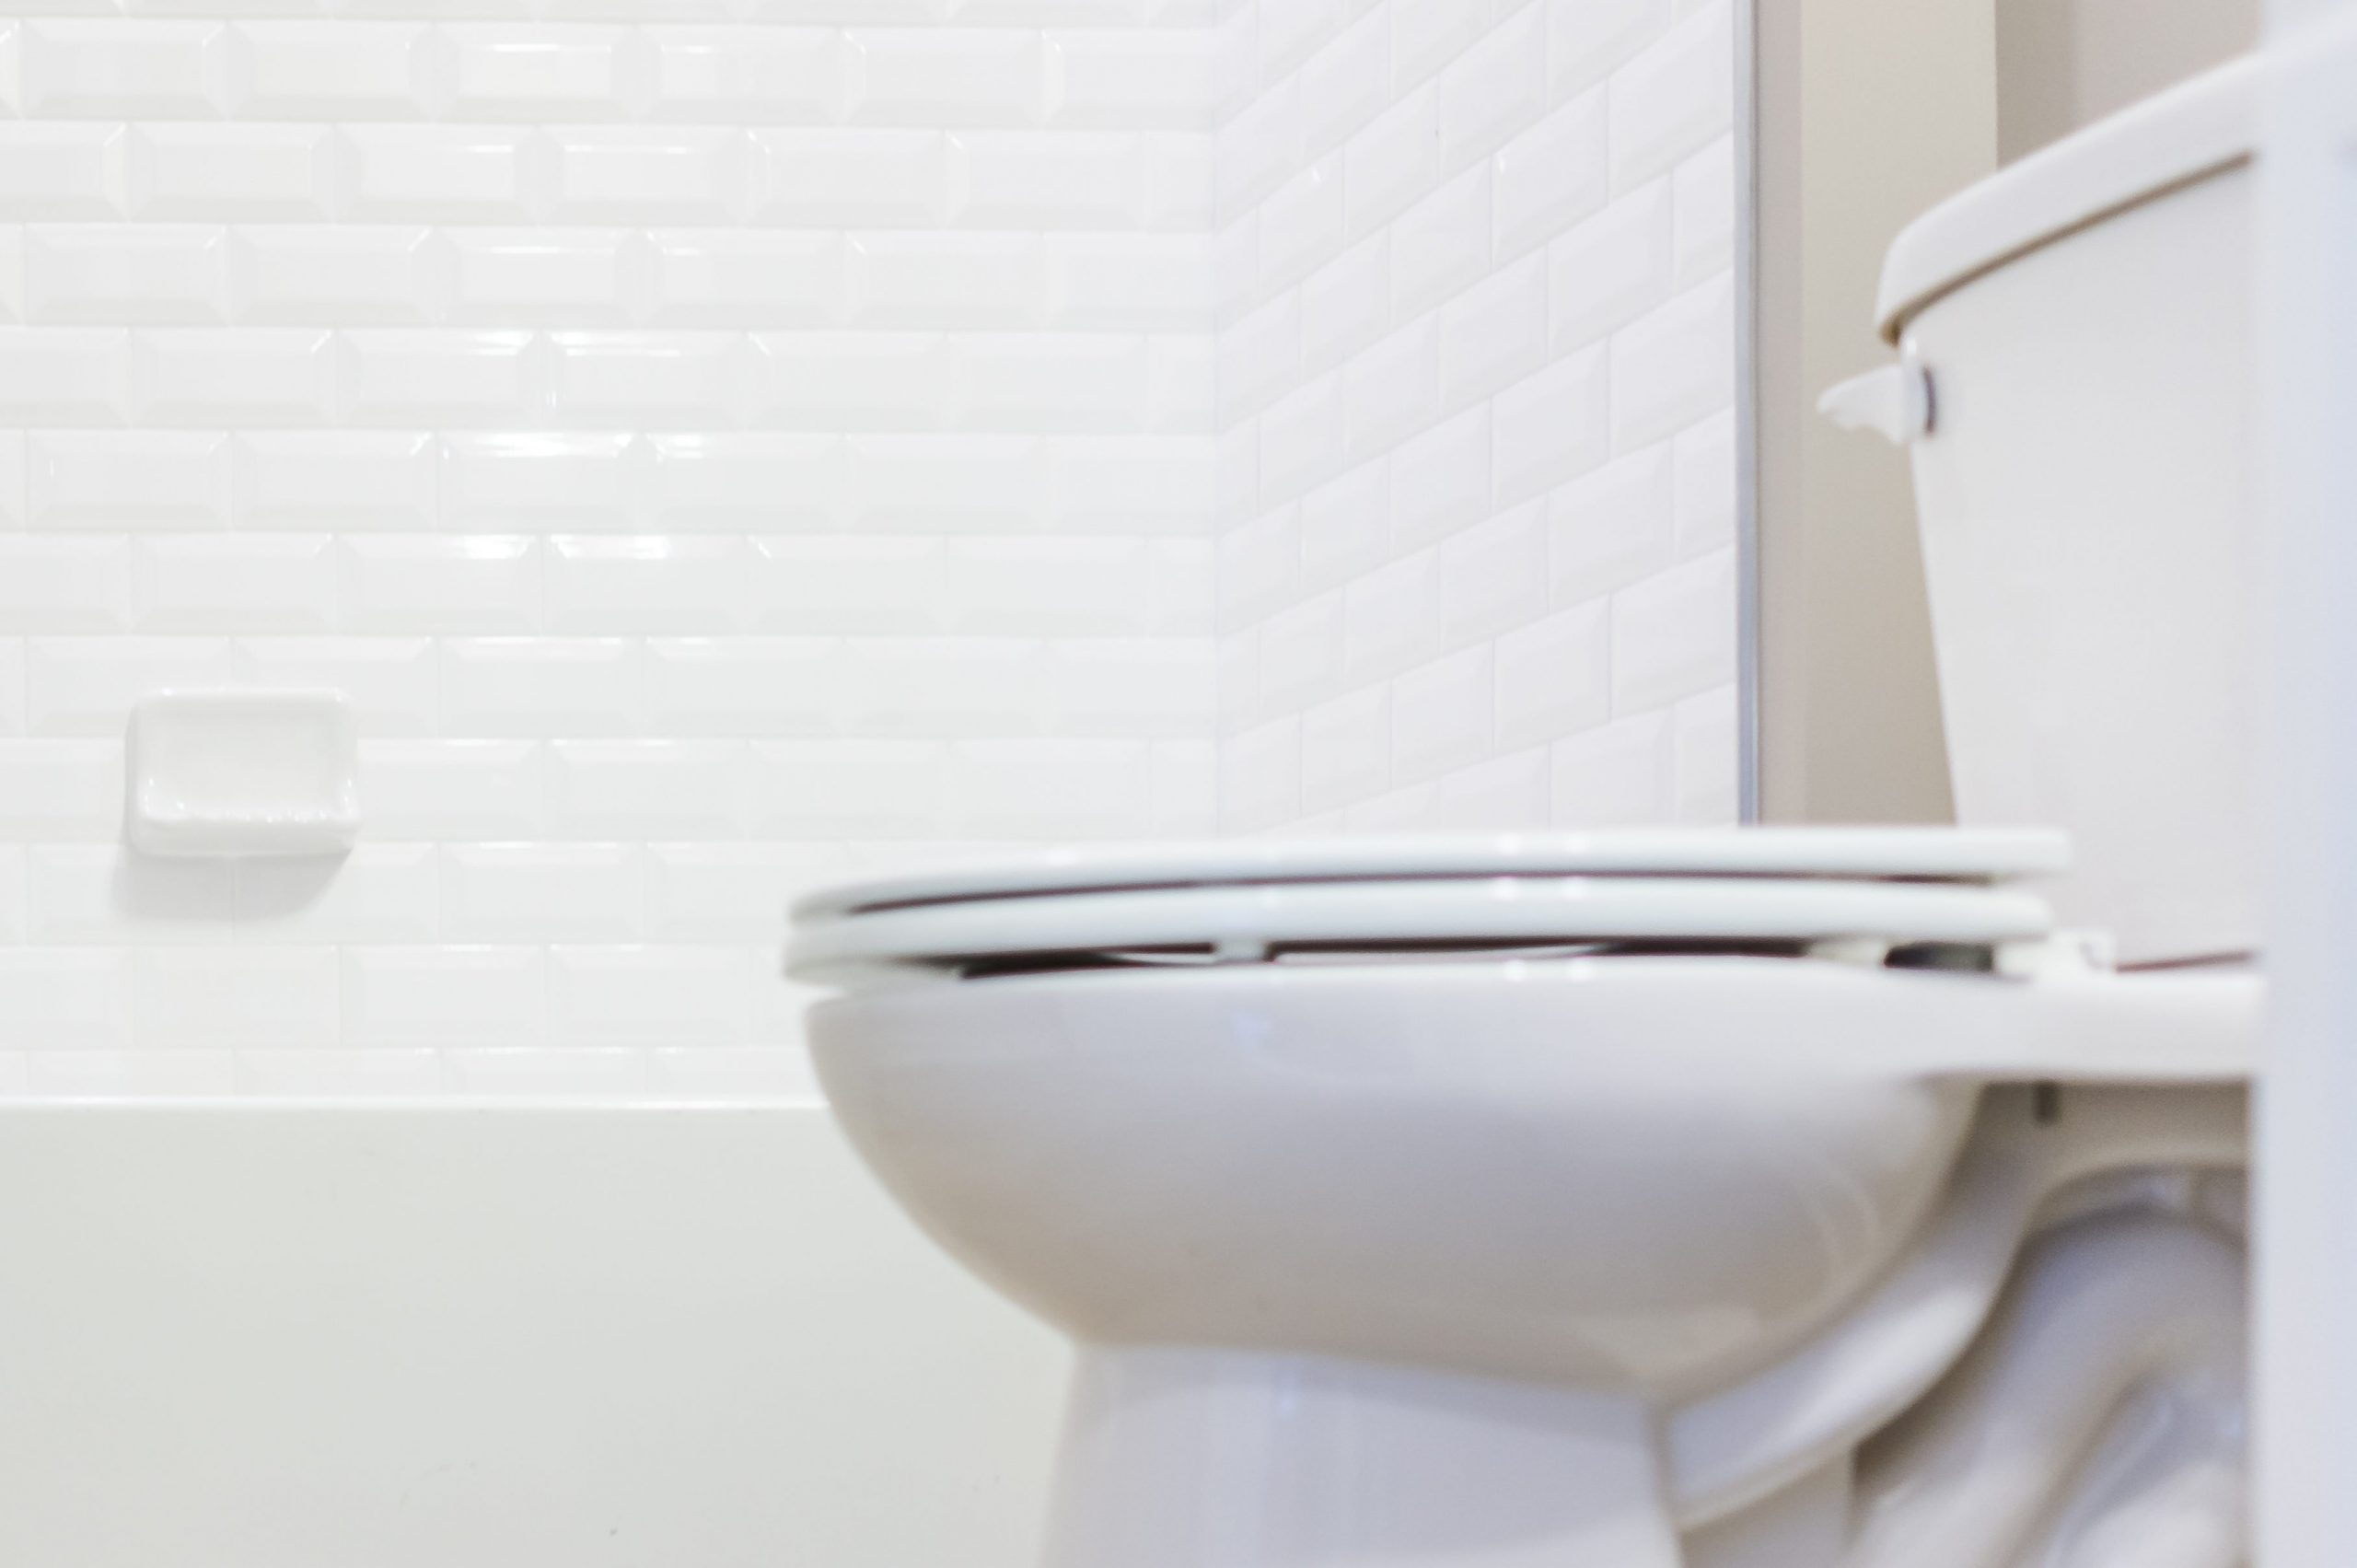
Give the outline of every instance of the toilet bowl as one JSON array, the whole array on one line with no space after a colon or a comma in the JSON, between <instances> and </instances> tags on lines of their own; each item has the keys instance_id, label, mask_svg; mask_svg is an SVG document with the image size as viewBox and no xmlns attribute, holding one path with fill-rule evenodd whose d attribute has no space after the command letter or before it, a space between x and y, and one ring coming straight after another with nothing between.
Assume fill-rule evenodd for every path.
<instances>
[{"instance_id":1,"label":"toilet bowl","mask_svg":"<svg viewBox=\"0 0 2357 1568\"><path fill-rule=\"evenodd\" d=\"M1051 1564L1679 1563L1682 1539L1734 1526L1851 1454L1940 1382L1998 1313L2017 1250L2073 1197L2104 1213L2156 1206L2153 1190L2103 1176L2174 1174L2164 1213L2205 1228L2195 1176L2238 1169L2257 981L2231 969L2127 978L2095 967L2023 883L2062 866L2059 839L2023 832L1759 830L1154 848L836 889L799 906L792 968L842 993L812 1010L811 1040L835 1113L907 1211L968 1266L1084 1346L1051 1537ZM2017 1507L2026 1531L2071 1498L2078 1454L2061 1449ZM1910 1550L1903 1509L1878 1527Z\"/></svg>"},{"instance_id":2,"label":"toilet bowl","mask_svg":"<svg viewBox=\"0 0 2357 1568\"><path fill-rule=\"evenodd\" d=\"M2235 356L2234 184L2248 144L2248 83L2230 71L2039 156L1925 218L1895 247L1885 295L1898 365L1836 393L1834 412L1913 445L1962 828L1771 830L1177 845L1068 854L852 884L797 905L788 970L835 993L810 1012L812 1047L832 1106L873 1168L917 1222L983 1279L1072 1336L1080 1349L1050 1532L1048 1568L2235 1568L2244 1562L2242 1168L2260 985L2249 967L2249 761L2230 726L2250 703L2237 424L2210 418ZM2091 278L2132 273L2077 337L2058 328ZM2162 478L2112 481L2142 456Z\"/></svg>"}]
</instances>

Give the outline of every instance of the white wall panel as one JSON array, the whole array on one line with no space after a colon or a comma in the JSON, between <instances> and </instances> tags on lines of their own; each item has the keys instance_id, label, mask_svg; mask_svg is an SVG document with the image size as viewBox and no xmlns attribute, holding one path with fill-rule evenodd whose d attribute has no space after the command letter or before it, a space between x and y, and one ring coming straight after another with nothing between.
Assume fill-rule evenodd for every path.
<instances>
[{"instance_id":1,"label":"white wall panel","mask_svg":"<svg viewBox=\"0 0 2357 1568\"><path fill-rule=\"evenodd\" d=\"M1732 820L1734 766L1732 43L1728 0L1252 0L1227 23L1216 153L1223 224L1220 303L1222 823L1236 830L1399 830Z\"/></svg>"},{"instance_id":2,"label":"white wall panel","mask_svg":"<svg viewBox=\"0 0 2357 1568\"><path fill-rule=\"evenodd\" d=\"M1213 814L1212 7L1199 0L609 0L561 6L521 0L237 0L201 6L29 1L0 12L0 1093L807 1093L793 993L773 972L788 898L818 877L1024 840L1205 830ZM274 685L343 690L360 722L366 839L339 866L163 865L119 846L123 726L134 702L158 688Z\"/></svg>"},{"instance_id":3,"label":"white wall panel","mask_svg":"<svg viewBox=\"0 0 2357 1568\"><path fill-rule=\"evenodd\" d=\"M236 0L206 6L26 0L0 10L0 1093L802 1092L796 994L772 973L786 900L820 877L1072 837L1686 819L1729 815L1731 212L1725 0ZM340 869L159 865L119 848L121 738L132 704L160 687L276 686L341 689L361 725L366 838ZM236 995L176 1004L212 953L235 957Z\"/></svg>"}]
</instances>

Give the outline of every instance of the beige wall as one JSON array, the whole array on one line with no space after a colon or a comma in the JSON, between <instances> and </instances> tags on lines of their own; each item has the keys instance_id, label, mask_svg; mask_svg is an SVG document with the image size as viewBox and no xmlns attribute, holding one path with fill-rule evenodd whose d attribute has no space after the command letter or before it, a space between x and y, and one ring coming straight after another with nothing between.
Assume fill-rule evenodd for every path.
<instances>
[{"instance_id":1,"label":"beige wall","mask_svg":"<svg viewBox=\"0 0 2357 1568\"><path fill-rule=\"evenodd\" d=\"M1758 0L1759 324L1755 366L1759 438L1759 770L1762 817L1780 821L1946 821L1952 811L1912 501L1903 456L1875 439L1835 431L1812 412L1823 388L1887 359L1872 320L1880 264L1890 238L1921 211L2014 158L2251 45L2258 29L2256 0Z\"/></svg>"},{"instance_id":2,"label":"beige wall","mask_svg":"<svg viewBox=\"0 0 2357 1568\"><path fill-rule=\"evenodd\" d=\"M2000 155L2008 163L2077 128L2255 45L2259 25L2260 0L1996 0Z\"/></svg>"},{"instance_id":3,"label":"beige wall","mask_svg":"<svg viewBox=\"0 0 2357 1568\"><path fill-rule=\"evenodd\" d=\"M1911 495L1900 453L1871 438L1834 431L1812 412L1819 390L1887 358L1874 331L1873 301L1882 254L1898 229L1932 203L1992 170L1997 159L1994 29L1986 0L1892 6L1887 0L1759 0L1760 331L1757 359L1760 446L1760 777L1762 817L1783 821L1944 821L1952 817Z\"/></svg>"}]
</instances>

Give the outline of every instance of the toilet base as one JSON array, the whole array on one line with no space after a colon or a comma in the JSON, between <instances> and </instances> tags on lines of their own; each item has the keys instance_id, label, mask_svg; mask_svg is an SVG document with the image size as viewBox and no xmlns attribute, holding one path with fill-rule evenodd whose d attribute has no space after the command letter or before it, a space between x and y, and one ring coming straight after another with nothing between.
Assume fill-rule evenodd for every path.
<instances>
[{"instance_id":1,"label":"toilet base","mask_svg":"<svg viewBox=\"0 0 2357 1568\"><path fill-rule=\"evenodd\" d=\"M1316 1568L1369 1562L1410 1568L1678 1568L1680 1549L1665 1504L1652 1420L1636 1400L1497 1380L1315 1357L1236 1351L1084 1348L1074 1378L1044 1562L1048 1568Z\"/></svg>"}]
</instances>

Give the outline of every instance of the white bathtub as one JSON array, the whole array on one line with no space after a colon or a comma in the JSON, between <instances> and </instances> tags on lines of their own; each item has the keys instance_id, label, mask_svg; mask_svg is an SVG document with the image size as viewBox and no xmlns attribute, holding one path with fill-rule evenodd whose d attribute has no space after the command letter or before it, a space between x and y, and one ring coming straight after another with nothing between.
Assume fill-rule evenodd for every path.
<instances>
[{"instance_id":1,"label":"white bathtub","mask_svg":"<svg viewBox=\"0 0 2357 1568\"><path fill-rule=\"evenodd\" d=\"M581 1567L596 1565L1028 1568L1064 1371L1062 1347L943 1261L873 1188L818 1108L303 1107L129 1105L0 1107L0 1562L162 1568Z\"/></svg>"}]
</instances>

